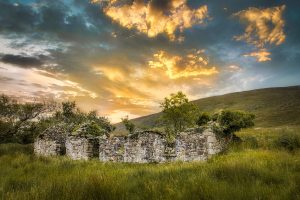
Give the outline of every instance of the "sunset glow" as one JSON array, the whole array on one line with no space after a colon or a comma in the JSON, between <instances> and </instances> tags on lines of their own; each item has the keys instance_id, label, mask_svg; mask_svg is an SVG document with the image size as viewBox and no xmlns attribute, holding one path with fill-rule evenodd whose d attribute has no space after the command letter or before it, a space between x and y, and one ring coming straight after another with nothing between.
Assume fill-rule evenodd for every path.
<instances>
[{"instance_id":1,"label":"sunset glow","mask_svg":"<svg viewBox=\"0 0 300 200\"><path fill-rule=\"evenodd\" d=\"M217 2L200 0L134 0L130 1L116 0L64 0L56 1L18 0L0 0L0 93L14 96L23 101L34 99L52 99L57 101L76 100L80 108L87 111L93 109L99 110L99 114L107 116L114 122L127 115L132 118L150 114L160 111L159 103L172 92L184 91L191 100L226 93L265 87L295 85L300 84L299 49L300 42L299 13L295 9L298 5L297 1L240 1L234 0Z\"/></svg>"}]
</instances>

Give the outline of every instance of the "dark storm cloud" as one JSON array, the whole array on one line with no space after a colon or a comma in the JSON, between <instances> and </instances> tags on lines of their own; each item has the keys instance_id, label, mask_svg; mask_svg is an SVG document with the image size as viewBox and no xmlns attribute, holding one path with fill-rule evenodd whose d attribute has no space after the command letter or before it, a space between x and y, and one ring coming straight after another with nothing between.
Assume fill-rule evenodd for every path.
<instances>
[{"instance_id":1,"label":"dark storm cloud","mask_svg":"<svg viewBox=\"0 0 300 200\"><path fill-rule=\"evenodd\" d=\"M151 0L150 3L151 10L156 11L161 11L165 13L167 13L170 9L172 5L172 0Z\"/></svg>"},{"instance_id":2,"label":"dark storm cloud","mask_svg":"<svg viewBox=\"0 0 300 200\"><path fill-rule=\"evenodd\" d=\"M35 57L31 57L18 55L6 54L7 55L3 55L0 59L0 61L7 64L11 64L16 65L22 67L28 68L35 67L39 67L44 64L43 57L42 55L40 58Z\"/></svg>"},{"instance_id":3,"label":"dark storm cloud","mask_svg":"<svg viewBox=\"0 0 300 200\"><path fill-rule=\"evenodd\" d=\"M4 0L0 0L0 32L4 31L13 32L20 32L31 31L39 17L38 18L38 13L35 12L31 7L24 5L20 4L17 5Z\"/></svg>"}]
</instances>

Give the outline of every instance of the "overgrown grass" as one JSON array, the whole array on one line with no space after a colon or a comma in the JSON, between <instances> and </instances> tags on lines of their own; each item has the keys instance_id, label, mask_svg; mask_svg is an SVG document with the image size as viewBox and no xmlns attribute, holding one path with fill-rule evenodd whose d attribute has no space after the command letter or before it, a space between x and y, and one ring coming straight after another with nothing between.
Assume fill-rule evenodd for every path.
<instances>
[{"instance_id":1,"label":"overgrown grass","mask_svg":"<svg viewBox=\"0 0 300 200\"><path fill-rule=\"evenodd\" d=\"M217 156L205 163L197 162L188 163L146 164L102 163L97 160L87 161L73 161L65 157L47 158L32 156L31 147L13 144L0 145L0 199L128 199L132 200L137 199L279 199L300 199L300 151L296 148L292 153L273 144L285 131L299 133L299 127L294 128L264 129L248 129L237 134L247 142L232 146L222 155ZM250 137L257 142L248 142Z\"/></svg>"}]
</instances>

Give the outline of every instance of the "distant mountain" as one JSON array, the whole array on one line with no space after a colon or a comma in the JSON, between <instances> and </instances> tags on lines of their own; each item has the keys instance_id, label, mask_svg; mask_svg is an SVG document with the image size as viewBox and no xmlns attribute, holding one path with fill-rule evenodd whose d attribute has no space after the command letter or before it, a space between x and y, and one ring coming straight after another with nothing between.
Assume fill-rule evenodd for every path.
<instances>
[{"instance_id":1,"label":"distant mountain","mask_svg":"<svg viewBox=\"0 0 300 200\"><path fill-rule=\"evenodd\" d=\"M233 93L205 98L193 101L193 102L199 106L202 111L209 112L215 112L223 109L238 110L242 110L254 113L256 116L255 122L257 127L269 127L273 126L296 125L300 125L300 86L292 86L290 87L284 87L260 89ZM153 127L157 125L157 119L160 115L160 113L149 115L138 118L131 120L139 127ZM122 131L124 128L121 123L116 124L118 130Z\"/></svg>"}]
</instances>

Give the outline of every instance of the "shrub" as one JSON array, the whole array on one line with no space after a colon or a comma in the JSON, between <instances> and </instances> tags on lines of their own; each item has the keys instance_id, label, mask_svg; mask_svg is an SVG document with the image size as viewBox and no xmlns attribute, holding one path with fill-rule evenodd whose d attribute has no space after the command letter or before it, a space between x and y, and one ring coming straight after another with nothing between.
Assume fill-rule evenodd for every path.
<instances>
[{"instance_id":1,"label":"shrub","mask_svg":"<svg viewBox=\"0 0 300 200\"><path fill-rule=\"evenodd\" d=\"M127 131L129 131L129 134L133 134L135 130L135 126L129 119L127 115L126 117L121 119Z\"/></svg>"},{"instance_id":2,"label":"shrub","mask_svg":"<svg viewBox=\"0 0 300 200\"><path fill-rule=\"evenodd\" d=\"M74 129L73 134L76 135L88 135L97 136L101 136L107 133L106 131L99 126L96 122L92 121L88 121L83 123L76 128Z\"/></svg>"},{"instance_id":3,"label":"shrub","mask_svg":"<svg viewBox=\"0 0 300 200\"><path fill-rule=\"evenodd\" d=\"M225 135L229 135L233 133L242 129L242 128L246 128L254 126L254 121L255 115L253 114L243 112L239 111L233 111L225 110L218 114L217 121L222 128Z\"/></svg>"},{"instance_id":4,"label":"shrub","mask_svg":"<svg viewBox=\"0 0 300 200\"><path fill-rule=\"evenodd\" d=\"M246 128L254 126L254 121L255 116L252 114L239 111L233 111L225 110L220 112L213 115L212 120L215 122L213 126L214 132L221 136L226 138L230 141L239 142L241 142L241 139L237 137L234 133L242 129L242 128Z\"/></svg>"},{"instance_id":5,"label":"shrub","mask_svg":"<svg viewBox=\"0 0 300 200\"><path fill-rule=\"evenodd\" d=\"M199 115L197 120L196 123L198 126L202 126L208 123L211 119L211 118L208 113L202 112L204 113L200 113L200 115Z\"/></svg>"},{"instance_id":6,"label":"shrub","mask_svg":"<svg viewBox=\"0 0 300 200\"><path fill-rule=\"evenodd\" d=\"M293 151L299 148L300 148L300 136L295 133L287 132L285 132L277 138L274 142L274 146L278 148L282 148L287 150L289 151Z\"/></svg>"}]
</instances>

